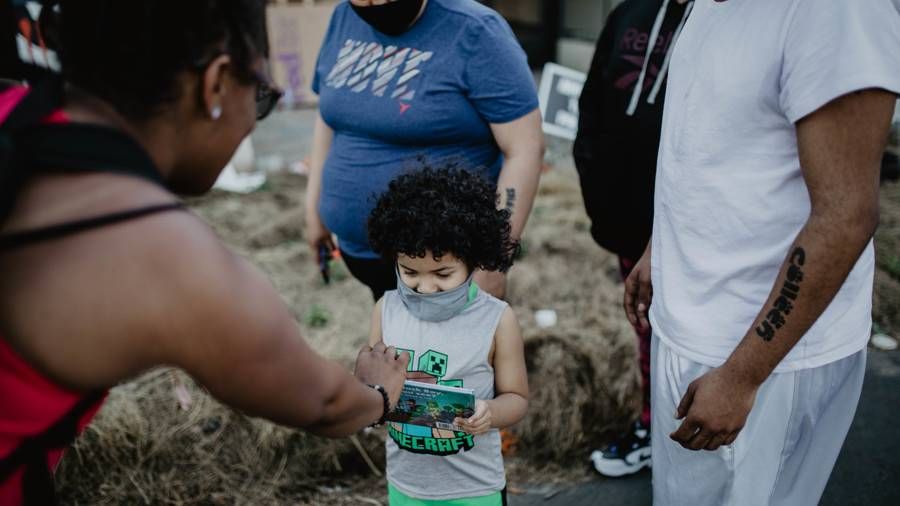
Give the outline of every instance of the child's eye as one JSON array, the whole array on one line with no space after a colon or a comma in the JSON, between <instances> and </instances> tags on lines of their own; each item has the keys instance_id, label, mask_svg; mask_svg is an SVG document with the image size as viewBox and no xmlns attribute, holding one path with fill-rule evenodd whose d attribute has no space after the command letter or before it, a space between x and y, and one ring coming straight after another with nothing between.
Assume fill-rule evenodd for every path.
<instances>
[{"instance_id":1,"label":"child's eye","mask_svg":"<svg viewBox=\"0 0 900 506\"><path fill-rule=\"evenodd\" d=\"M413 277L417 274L416 272L404 271L404 275L409 277Z\"/></svg>"},{"instance_id":2,"label":"child's eye","mask_svg":"<svg viewBox=\"0 0 900 506\"><path fill-rule=\"evenodd\" d=\"M443 279L450 277L450 274L444 273L439 273L437 274L436 274L438 278Z\"/></svg>"}]
</instances>

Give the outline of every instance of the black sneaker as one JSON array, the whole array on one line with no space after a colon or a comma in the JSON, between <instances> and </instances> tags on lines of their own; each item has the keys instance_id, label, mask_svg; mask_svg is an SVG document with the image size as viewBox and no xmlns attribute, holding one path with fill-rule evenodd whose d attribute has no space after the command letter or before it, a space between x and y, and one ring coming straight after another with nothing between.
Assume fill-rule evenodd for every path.
<instances>
[{"instance_id":1,"label":"black sneaker","mask_svg":"<svg viewBox=\"0 0 900 506\"><path fill-rule=\"evenodd\" d=\"M646 467L651 467L651 448L650 431L637 420L630 430L611 443L593 452L590 457L596 470L602 475L610 477L618 477L635 473Z\"/></svg>"}]
</instances>

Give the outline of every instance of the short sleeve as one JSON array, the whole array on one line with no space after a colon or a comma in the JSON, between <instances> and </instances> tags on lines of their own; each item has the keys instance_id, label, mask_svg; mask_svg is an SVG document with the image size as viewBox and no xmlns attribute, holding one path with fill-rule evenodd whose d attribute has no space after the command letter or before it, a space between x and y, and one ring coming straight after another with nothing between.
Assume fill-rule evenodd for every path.
<instances>
[{"instance_id":1,"label":"short sleeve","mask_svg":"<svg viewBox=\"0 0 900 506\"><path fill-rule=\"evenodd\" d=\"M313 73L313 77L311 85L312 91L318 96L320 92L320 82L325 76L321 76L322 70L322 59L327 51L331 49L335 43L334 39L336 30L335 26L338 22L338 18L341 14L341 8L344 7L340 5L333 11L328 28L324 37L318 54L317 59Z\"/></svg>"},{"instance_id":2,"label":"short sleeve","mask_svg":"<svg viewBox=\"0 0 900 506\"><path fill-rule=\"evenodd\" d=\"M790 121L794 123L838 97L854 91L869 88L881 88L900 95L900 0L798 0L786 33L781 80L780 101L782 109Z\"/></svg>"},{"instance_id":3,"label":"short sleeve","mask_svg":"<svg viewBox=\"0 0 900 506\"><path fill-rule=\"evenodd\" d=\"M529 113L538 107L536 86L524 52L507 23L497 15L491 15L470 19L463 42L466 61L463 79L467 92L467 97L481 116L491 123L506 123L517 119Z\"/></svg>"}]
</instances>

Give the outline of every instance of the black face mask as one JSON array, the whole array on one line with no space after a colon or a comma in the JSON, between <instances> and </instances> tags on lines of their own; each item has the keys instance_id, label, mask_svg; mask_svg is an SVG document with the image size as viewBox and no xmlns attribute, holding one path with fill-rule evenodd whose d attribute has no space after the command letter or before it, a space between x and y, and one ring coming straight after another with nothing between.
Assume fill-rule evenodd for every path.
<instances>
[{"instance_id":1,"label":"black face mask","mask_svg":"<svg viewBox=\"0 0 900 506\"><path fill-rule=\"evenodd\" d=\"M410 28L421 10L425 0L396 0L385 4L362 7L356 5L351 2L351 7L362 19L376 30L387 35L396 36L401 34Z\"/></svg>"}]
</instances>

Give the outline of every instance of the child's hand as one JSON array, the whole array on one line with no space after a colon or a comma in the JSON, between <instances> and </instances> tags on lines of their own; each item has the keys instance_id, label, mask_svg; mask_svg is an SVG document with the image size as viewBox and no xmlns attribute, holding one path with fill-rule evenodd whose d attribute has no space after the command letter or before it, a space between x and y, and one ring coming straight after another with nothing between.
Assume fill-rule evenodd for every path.
<instances>
[{"instance_id":1,"label":"child's hand","mask_svg":"<svg viewBox=\"0 0 900 506\"><path fill-rule=\"evenodd\" d=\"M467 419L458 417L455 419L454 423L460 426L466 432L473 435L477 435L485 433L491 429L492 415L490 407L487 401L478 399L475 404L475 411L473 415Z\"/></svg>"}]
</instances>

